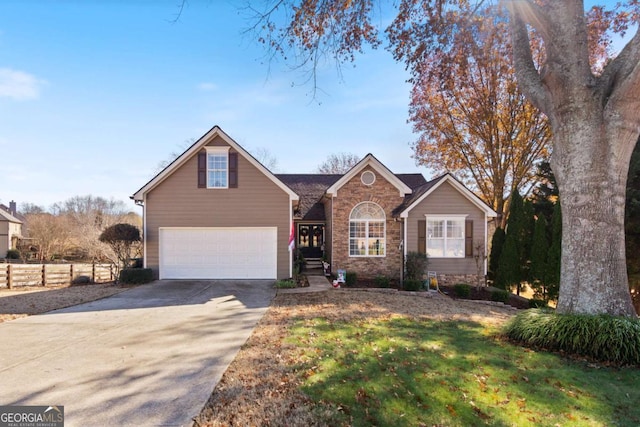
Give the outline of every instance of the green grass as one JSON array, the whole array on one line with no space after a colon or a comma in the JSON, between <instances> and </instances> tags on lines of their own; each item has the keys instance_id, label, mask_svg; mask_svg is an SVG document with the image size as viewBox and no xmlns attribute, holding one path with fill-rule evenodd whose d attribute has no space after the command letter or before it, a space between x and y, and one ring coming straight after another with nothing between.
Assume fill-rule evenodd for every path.
<instances>
[{"instance_id":1,"label":"green grass","mask_svg":"<svg viewBox=\"0 0 640 427\"><path fill-rule=\"evenodd\" d=\"M601 315L560 314L550 310L532 310L522 311L510 320L504 330L506 335L511 339L536 348L542 348L590 358L603 362L618 365L640 366L640 320L636 318L630 318Z\"/></svg>"},{"instance_id":2,"label":"green grass","mask_svg":"<svg viewBox=\"0 0 640 427\"><path fill-rule=\"evenodd\" d=\"M275 282L274 287L278 289L285 289L296 288L297 286L296 282L294 280L290 279L285 279L287 280L279 280Z\"/></svg>"},{"instance_id":3,"label":"green grass","mask_svg":"<svg viewBox=\"0 0 640 427\"><path fill-rule=\"evenodd\" d=\"M331 323L323 319L298 321L292 329L291 341L301 350L300 364L296 367L304 379L303 391L326 412L326 408L334 408L332 424L359 426L413 426L426 425L467 426L485 425L498 426L640 426L640 370L604 368L567 360L553 354L532 351L498 339L496 331L475 323L423 321L395 318L390 320L367 320Z\"/></svg>"}]
</instances>

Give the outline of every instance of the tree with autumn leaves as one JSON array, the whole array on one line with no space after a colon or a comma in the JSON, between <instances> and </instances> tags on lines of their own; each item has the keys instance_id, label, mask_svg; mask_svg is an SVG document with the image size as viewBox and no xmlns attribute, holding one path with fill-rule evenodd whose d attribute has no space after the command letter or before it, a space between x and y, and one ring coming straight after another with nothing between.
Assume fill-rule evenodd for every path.
<instances>
[{"instance_id":1,"label":"tree with autumn leaves","mask_svg":"<svg viewBox=\"0 0 640 427\"><path fill-rule=\"evenodd\" d=\"M527 193L535 181L535 165L547 157L551 134L547 119L527 100L517 87L514 70L510 60L512 55L507 22L502 10L496 7L489 7L478 12L477 17L454 35L455 39L447 55L441 55L435 50L426 55L414 72L409 118L418 137L412 145L417 163L442 173L449 171L477 193L498 214L499 226L505 227L508 208L508 195L515 191ZM408 53L408 48L395 50L396 59L403 59Z\"/></svg>"},{"instance_id":2,"label":"tree with autumn leaves","mask_svg":"<svg viewBox=\"0 0 640 427\"><path fill-rule=\"evenodd\" d=\"M624 1L611 10L598 6L586 11L582 0L506 0L499 3L507 8L513 62L518 87L531 103L547 117L553 134L551 162L562 197L562 248L560 293L557 310L562 313L606 314L636 316L631 300L625 263L624 226L624 207L627 172L632 151L640 133L640 117L638 105L640 94L640 34L638 29L615 58L606 58L611 41L610 31L623 32L640 20L640 6L636 0ZM340 61L352 61L365 45L376 47L382 43L374 11L379 11L375 0L281 0L261 14L257 26L266 30L263 40L270 49L287 54L288 47L297 50L297 57L314 68L325 55ZM396 18L385 30L396 60L403 61L411 73L413 86L421 84L421 70L434 54L448 58L443 63L455 61L458 36L484 15L482 11L497 2L457 0L399 0ZM285 22L275 20L277 10L288 12ZM540 46L543 55L536 57L531 46ZM496 14L496 22L503 22Z\"/></svg>"}]
</instances>

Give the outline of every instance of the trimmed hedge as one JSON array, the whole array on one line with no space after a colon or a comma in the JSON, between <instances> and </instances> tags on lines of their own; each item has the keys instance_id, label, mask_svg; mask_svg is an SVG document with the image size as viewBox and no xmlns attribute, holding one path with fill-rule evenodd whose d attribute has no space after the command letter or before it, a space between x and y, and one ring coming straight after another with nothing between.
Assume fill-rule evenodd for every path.
<instances>
[{"instance_id":1,"label":"trimmed hedge","mask_svg":"<svg viewBox=\"0 0 640 427\"><path fill-rule=\"evenodd\" d=\"M148 268L128 268L120 271L119 282L123 284L142 284L149 283L153 281L153 271Z\"/></svg>"},{"instance_id":2,"label":"trimmed hedge","mask_svg":"<svg viewBox=\"0 0 640 427\"><path fill-rule=\"evenodd\" d=\"M403 289L407 291L419 291L423 289L424 281L415 279L405 279L403 285Z\"/></svg>"},{"instance_id":3,"label":"trimmed hedge","mask_svg":"<svg viewBox=\"0 0 640 427\"><path fill-rule=\"evenodd\" d=\"M509 291L505 290L496 290L491 293L491 301L507 303L509 299L511 293Z\"/></svg>"},{"instance_id":4,"label":"trimmed hedge","mask_svg":"<svg viewBox=\"0 0 640 427\"><path fill-rule=\"evenodd\" d=\"M375 277L374 282L376 286L376 287L383 288L388 288L391 286L391 282L389 277L381 275L379 275Z\"/></svg>"},{"instance_id":5,"label":"trimmed hedge","mask_svg":"<svg viewBox=\"0 0 640 427\"><path fill-rule=\"evenodd\" d=\"M471 293L471 286L467 284L463 283L459 283L454 285L453 290L456 297L460 298L465 299L469 297Z\"/></svg>"},{"instance_id":6,"label":"trimmed hedge","mask_svg":"<svg viewBox=\"0 0 640 427\"><path fill-rule=\"evenodd\" d=\"M605 315L592 315L560 314L551 311L538 309L530 309L515 316L505 325L503 332L510 339L528 346L590 358L602 362L610 363L621 366L626 365L640 365L640 320L622 317L617 317Z\"/></svg>"},{"instance_id":7,"label":"trimmed hedge","mask_svg":"<svg viewBox=\"0 0 640 427\"><path fill-rule=\"evenodd\" d=\"M355 286L357 282L357 273L355 272L351 272L347 271L345 277L345 285L348 286Z\"/></svg>"},{"instance_id":8,"label":"trimmed hedge","mask_svg":"<svg viewBox=\"0 0 640 427\"><path fill-rule=\"evenodd\" d=\"M6 259L19 259L21 258L20 253L18 250L14 249L8 249L6 255Z\"/></svg>"}]
</instances>

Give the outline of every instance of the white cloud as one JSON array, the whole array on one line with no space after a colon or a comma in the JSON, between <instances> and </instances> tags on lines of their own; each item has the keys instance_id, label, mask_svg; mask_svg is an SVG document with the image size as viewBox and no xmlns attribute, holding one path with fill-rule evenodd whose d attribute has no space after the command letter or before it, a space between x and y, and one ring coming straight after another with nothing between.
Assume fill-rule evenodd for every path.
<instances>
[{"instance_id":1,"label":"white cloud","mask_svg":"<svg viewBox=\"0 0 640 427\"><path fill-rule=\"evenodd\" d=\"M197 88L203 91L214 91L218 89L218 87L216 84L209 82L203 82L205 83L200 83Z\"/></svg>"},{"instance_id":2,"label":"white cloud","mask_svg":"<svg viewBox=\"0 0 640 427\"><path fill-rule=\"evenodd\" d=\"M7 68L0 68L0 98L3 97L19 100L35 99L39 97L41 86L47 82L32 75L24 72Z\"/></svg>"}]
</instances>

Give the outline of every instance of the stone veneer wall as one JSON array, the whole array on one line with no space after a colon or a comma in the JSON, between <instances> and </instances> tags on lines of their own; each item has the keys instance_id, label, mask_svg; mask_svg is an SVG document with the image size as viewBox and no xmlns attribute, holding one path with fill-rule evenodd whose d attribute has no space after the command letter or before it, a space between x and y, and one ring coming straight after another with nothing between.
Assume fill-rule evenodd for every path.
<instances>
[{"instance_id":1,"label":"stone veneer wall","mask_svg":"<svg viewBox=\"0 0 640 427\"><path fill-rule=\"evenodd\" d=\"M392 212L403 200L398 189L381 176L376 170L367 167L357 174L348 182L338 190L337 196L333 198L332 211L332 270L334 274L339 269L344 269L349 272L355 272L360 279L371 279L380 275L399 280L402 266L402 254L399 248L402 232L402 222L393 220ZM377 204L384 210L386 217L386 255L382 257L349 257L349 217L353 208L361 202L373 202ZM361 173L370 169L376 176L376 181L369 187L361 182Z\"/></svg>"},{"instance_id":2,"label":"stone veneer wall","mask_svg":"<svg viewBox=\"0 0 640 427\"><path fill-rule=\"evenodd\" d=\"M467 284L474 287L478 284L477 280L478 276L475 274L458 275L452 274L437 274L438 282L438 286L451 286L456 284L461 283ZM486 282L482 276L481 281L481 286L486 286Z\"/></svg>"}]
</instances>

